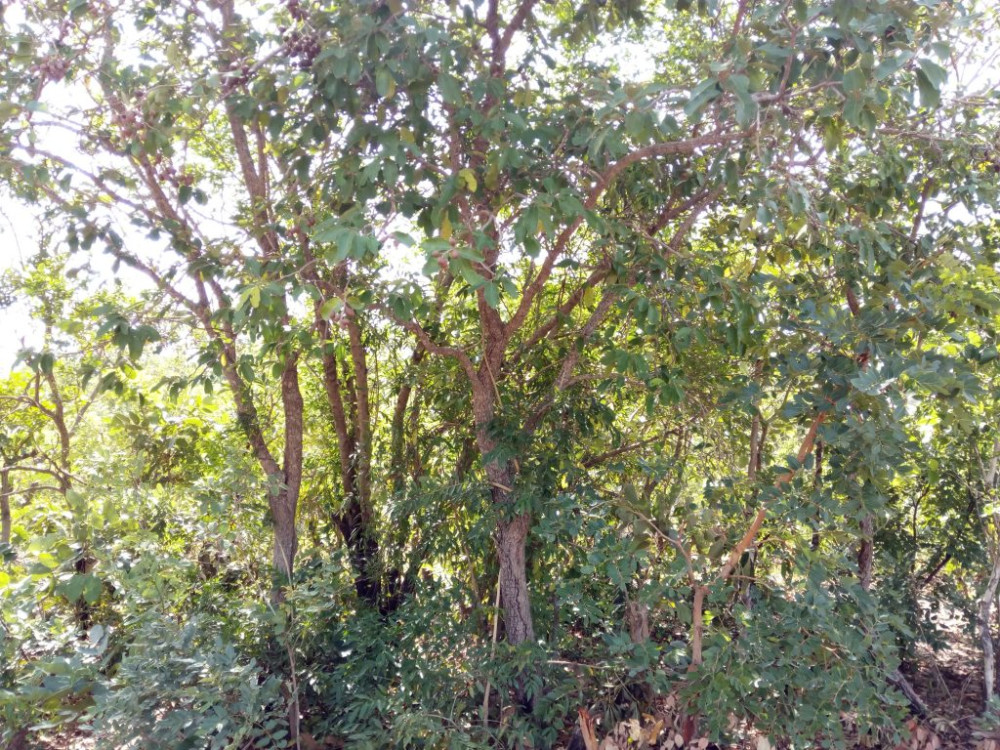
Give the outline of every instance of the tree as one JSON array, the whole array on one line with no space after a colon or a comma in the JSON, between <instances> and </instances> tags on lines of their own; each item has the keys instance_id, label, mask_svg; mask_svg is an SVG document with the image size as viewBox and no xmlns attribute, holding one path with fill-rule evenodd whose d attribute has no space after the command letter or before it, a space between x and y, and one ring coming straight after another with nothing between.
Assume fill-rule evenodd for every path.
<instances>
[{"instance_id":1,"label":"tree","mask_svg":"<svg viewBox=\"0 0 1000 750\"><path fill-rule=\"evenodd\" d=\"M161 4L38 3L5 20L0 168L7 183L67 230L66 246L79 258L105 251L125 274L135 269L155 286L141 324L109 306L100 329L137 360L155 335L147 318L182 316L200 370L168 376L171 392L224 382L246 445L264 479L273 537L272 564L283 587L294 589L302 503L319 503L347 550L355 599L389 633L422 576L461 579L482 624L494 573L513 664L542 645L540 618L550 618L549 641L558 644L567 589L600 602L602 627L627 611L630 653L659 658L650 643L657 615L685 631L686 739L704 722L721 735L726 713L701 710L736 692L758 728L800 739L835 731L822 716L799 718L795 706L826 699L878 727L893 701L896 618L880 603L880 549L916 480L910 464L921 454L911 414L947 389L974 381L996 334L976 272L994 266L989 220L996 198L993 104L948 83L960 27L983 22L966 7L944 2L846 0L789 4L589 2L353 2L332 6L292 0L276 7L244 8L231 1ZM835 652L828 679L773 677L774 643L791 644L806 664ZM514 691L525 709L544 698L540 668L515 670ZM492 528L494 555L485 560L471 529ZM321 530L312 530L309 566L328 549ZM960 288L963 308L936 288L945 280ZM960 357L948 348L957 335L978 353ZM613 45L642 57L639 65L608 53Z\"/></svg>"}]
</instances>

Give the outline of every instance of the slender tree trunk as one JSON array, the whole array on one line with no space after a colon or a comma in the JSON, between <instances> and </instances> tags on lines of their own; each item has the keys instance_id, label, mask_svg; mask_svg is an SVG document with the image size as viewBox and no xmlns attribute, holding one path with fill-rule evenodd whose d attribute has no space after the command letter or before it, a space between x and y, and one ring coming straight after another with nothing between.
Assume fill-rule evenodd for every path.
<instances>
[{"instance_id":1,"label":"slender tree trunk","mask_svg":"<svg viewBox=\"0 0 1000 750\"><path fill-rule=\"evenodd\" d=\"M984 695L988 711L988 705L995 695L996 683L994 644L990 624L990 618L1000 582L1000 514L994 513L989 516L993 528L986 531L994 535L988 545L992 565L990 578L979 600L978 607L980 638L983 649L984 683ZM982 486L982 507L986 507L991 500L995 502L997 492L998 466L1000 459L1000 439L996 439L992 445L992 453L988 462L984 465L977 447L975 451L979 461Z\"/></svg>"},{"instance_id":2,"label":"slender tree trunk","mask_svg":"<svg viewBox=\"0 0 1000 750\"><path fill-rule=\"evenodd\" d=\"M321 317L317 306L317 328L328 349L323 359L323 382L337 437L341 482L345 499L343 508L334 519L346 546L354 575L355 590L359 599L369 606L384 608L380 550L371 503L371 485L370 481L372 441L367 364L360 325L354 317L347 322L353 377L341 377L338 368L339 364L330 346L331 330L329 323ZM328 292L333 295L334 287L328 285Z\"/></svg>"},{"instance_id":3,"label":"slender tree trunk","mask_svg":"<svg viewBox=\"0 0 1000 750\"><path fill-rule=\"evenodd\" d=\"M280 577L286 581L291 580L298 543L296 524L297 505L301 486L303 452L303 401L299 387L296 355L290 355L283 372L281 385L285 422L285 443L282 476L283 484L277 492L271 491L270 504L274 526L273 563Z\"/></svg>"},{"instance_id":4,"label":"slender tree trunk","mask_svg":"<svg viewBox=\"0 0 1000 750\"><path fill-rule=\"evenodd\" d=\"M987 584L979 599L978 606L978 620L980 639L983 651L984 683L984 695L987 705L992 700L995 694L996 684L994 650L994 646L990 624L992 610L1000 583L1000 547L993 543L990 550L992 565L991 574Z\"/></svg>"},{"instance_id":5,"label":"slender tree trunk","mask_svg":"<svg viewBox=\"0 0 1000 750\"><path fill-rule=\"evenodd\" d=\"M866 591L870 590L873 576L874 551L873 544L873 515L867 514L860 523L861 541L858 553L859 582L862 588Z\"/></svg>"},{"instance_id":6,"label":"slender tree trunk","mask_svg":"<svg viewBox=\"0 0 1000 750\"><path fill-rule=\"evenodd\" d=\"M815 458L814 481L814 488L818 489L822 486L823 480L823 462L824 448L822 440L816 440L814 454ZM811 539L811 550L818 550L820 545L820 538L819 525L821 521L821 516L818 512L816 517L817 525Z\"/></svg>"},{"instance_id":7,"label":"slender tree trunk","mask_svg":"<svg viewBox=\"0 0 1000 750\"><path fill-rule=\"evenodd\" d=\"M626 605L626 619L632 643L639 645L648 641L650 636L649 613L649 607L645 604L630 598Z\"/></svg>"},{"instance_id":8,"label":"slender tree trunk","mask_svg":"<svg viewBox=\"0 0 1000 750\"><path fill-rule=\"evenodd\" d=\"M0 473L0 543L9 545L11 537L11 519L10 498L13 488L10 478L10 469L4 468Z\"/></svg>"},{"instance_id":9,"label":"slender tree trunk","mask_svg":"<svg viewBox=\"0 0 1000 750\"><path fill-rule=\"evenodd\" d=\"M289 493L283 490L271 497L270 504L273 519L274 531L273 554L272 558L274 567L283 581L290 580L293 572L294 562L298 544L295 522L295 512L294 501L289 497Z\"/></svg>"}]
</instances>

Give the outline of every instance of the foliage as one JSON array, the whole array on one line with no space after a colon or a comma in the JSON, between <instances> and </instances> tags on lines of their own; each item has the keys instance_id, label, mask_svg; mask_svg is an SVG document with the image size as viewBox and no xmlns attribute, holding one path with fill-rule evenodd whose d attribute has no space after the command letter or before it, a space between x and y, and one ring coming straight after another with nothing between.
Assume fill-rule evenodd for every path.
<instances>
[{"instance_id":1,"label":"foliage","mask_svg":"<svg viewBox=\"0 0 1000 750\"><path fill-rule=\"evenodd\" d=\"M232 644L226 644L204 619L195 617L179 627L160 617L133 628L130 644L105 692L99 696L91 713L93 729L104 742L120 746L135 742L148 746L223 748L256 747L283 748L288 746L288 732L280 679L262 673L254 662L242 659Z\"/></svg>"},{"instance_id":2,"label":"foliage","mask_svg":"<svg viewBox=\"0 0 1000 750\"><path fill-rule=\"evenodd\" d=\"M965 613L991 659L990 613L1000 579L996 412L998 375L997 95L963 71L996 52L997 10L941 0L746 2L416 2L269 3L46 0L0 10L0 177L5 192L34 211L36 253L2 279L3 303L23 297L38 330L0 386L3 741L14 744L62 730L91 732L100 746L288 747L326 739L362 747L555 747L583 707L609 728L670 703L680 735L737 741L756 732L796 746L898 741L918 700L898 692L921 647L945 641L930 613L941 604Z\"/></svg>"}]
</instances>

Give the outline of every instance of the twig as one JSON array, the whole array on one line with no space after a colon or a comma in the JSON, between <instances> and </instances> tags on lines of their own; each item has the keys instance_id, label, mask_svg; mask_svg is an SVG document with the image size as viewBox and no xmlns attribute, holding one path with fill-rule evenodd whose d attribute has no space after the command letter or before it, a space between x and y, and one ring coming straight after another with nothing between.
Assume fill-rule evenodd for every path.
<instances>
[{"instance_id":1,"label":"twig","mask_svg":"<svg viewBox=\"0 0 1000 750\"><path fill-rule=\"evenodd\" d=\"M500 581L498 577L494 609L494 613L490 654L490 662L492 663L495 656L496 646L498 638L498 629L500 598ZM484 730L488 731L489 717L489 705L491 686L490 679L487 677L482 712L482 718Z\"/></svg>"}]
</instances>

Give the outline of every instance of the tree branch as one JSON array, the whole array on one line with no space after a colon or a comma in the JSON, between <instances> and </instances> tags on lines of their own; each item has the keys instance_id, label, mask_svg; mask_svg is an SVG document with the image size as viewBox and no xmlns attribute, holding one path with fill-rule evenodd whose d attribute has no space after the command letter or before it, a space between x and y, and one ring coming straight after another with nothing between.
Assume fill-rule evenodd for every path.
<instances>
[{"instance_id":1,"label":"tree branch","mask_svg":"<svg viewBox=\"0 0 1000 750\"><path fill-rule=\"evenodd\" d=\"M726 581L737 567L744 552L753 544L766 516L767 506L766 502L761 505L749 527L730 554L726 562L719 571L716 577L716 581ZM820 427L826 418L828 412L820 412L815 418L801 444L797 457L799 464L804 463L813 448ZM773 485L780 490L795 477L795 470L789 470L778 477Z\"/></svg>"}]
</instances>

